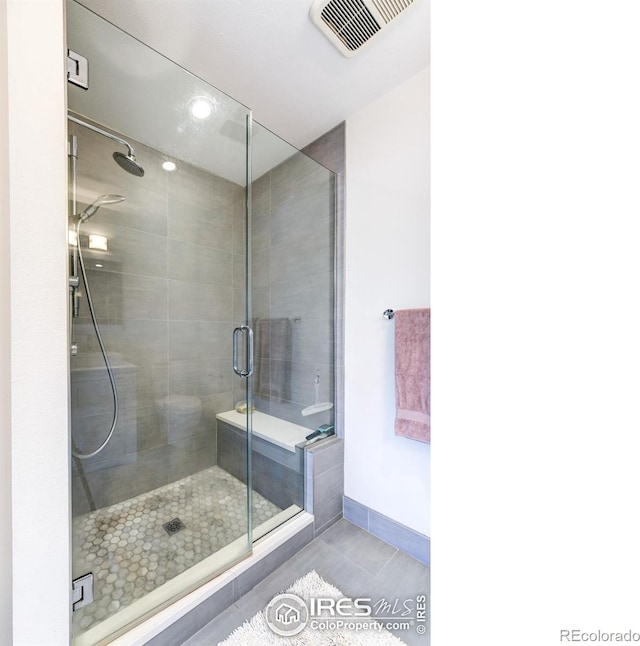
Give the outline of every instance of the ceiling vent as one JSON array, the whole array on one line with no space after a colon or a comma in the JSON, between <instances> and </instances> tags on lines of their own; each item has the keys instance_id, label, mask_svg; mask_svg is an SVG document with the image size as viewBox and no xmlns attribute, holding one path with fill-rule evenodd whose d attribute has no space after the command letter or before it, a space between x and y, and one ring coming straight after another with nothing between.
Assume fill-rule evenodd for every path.
<instances>
[{"instance_id":1,"label":"ceiling vent","mask_svg":"<svg viewBox=\"0 0 640 646\"><path fill-rule=\"evenodd\" d=\"M311 19L339 51L346 57L350 57L359 52L363 46L375 36L383 31L393 19L419 0L314 0L310 13Z\"/></svg>"}]
</instances>

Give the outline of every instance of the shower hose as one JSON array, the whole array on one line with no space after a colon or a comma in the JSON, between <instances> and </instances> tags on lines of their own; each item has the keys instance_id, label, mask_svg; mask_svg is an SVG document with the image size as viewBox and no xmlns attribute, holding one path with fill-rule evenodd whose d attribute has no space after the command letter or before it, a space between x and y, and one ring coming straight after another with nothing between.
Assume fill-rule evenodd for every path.
<instances>
[{"instance_id":1,"label":"shower hose","mask_svg":"<svg viewBox=\"0 0 640 646\"><path fill-rule=\"evenodd\" d=\"M112 368L101 335L91 297L89 283L86 273L80 243L80 226L81 222L76 223L76 240L80 271L85 288L86 298L92 322L107 371L111 387L113 398L113 417L110 430L101 445L95 450L89 453L81 453L72 447L72 455L77 458L82 459L88 459L93 457L100 453L107 445L111 439L115 430L117 423L119 407L117 390Z\"/></svg>"}]
</instances>

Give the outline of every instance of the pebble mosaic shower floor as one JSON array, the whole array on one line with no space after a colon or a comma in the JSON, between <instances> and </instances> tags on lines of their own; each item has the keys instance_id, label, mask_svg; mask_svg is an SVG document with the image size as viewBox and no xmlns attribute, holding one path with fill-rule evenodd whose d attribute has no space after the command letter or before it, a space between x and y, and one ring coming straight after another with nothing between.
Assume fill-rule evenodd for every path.
<instances>
[{"instance_id":1,"label":"pebble mosaic shower floor","mask_svg":"<svg viewBox=\"0 0 640 646\"><path fill-rule=\"evenodd\" d=\"M94 601L73 613L74 635L78 635L202 560L246 533L246 486L216 465L188 477L131 499L76 517L73 522L73 551L74 577L93 571L94 579ZM282 510L254 491L253 498L254 527L266 521Z\"/></svg>"}]
</instances>

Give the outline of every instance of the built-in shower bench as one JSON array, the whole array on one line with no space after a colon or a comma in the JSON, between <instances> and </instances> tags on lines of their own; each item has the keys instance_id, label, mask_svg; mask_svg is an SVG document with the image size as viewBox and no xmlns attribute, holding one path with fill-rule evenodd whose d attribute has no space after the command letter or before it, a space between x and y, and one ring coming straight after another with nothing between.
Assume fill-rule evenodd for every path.
<instances>
[{"instance_id":1,"label":"built-in shower bench","mask_svg":"<svg viewBox=\"0 0 640 646\"><path fill-rule=\"evenodd\" d=\"M307 443L305 438L312 430L261 412L255 411L252 416L252 488L266 498L283 509L293 505L304 507L304 447ZM247 414L231 410L216 415L217 425L217 462L220 467L243 482L246 482L246 432Z\"/></svg>"}]
</instances>

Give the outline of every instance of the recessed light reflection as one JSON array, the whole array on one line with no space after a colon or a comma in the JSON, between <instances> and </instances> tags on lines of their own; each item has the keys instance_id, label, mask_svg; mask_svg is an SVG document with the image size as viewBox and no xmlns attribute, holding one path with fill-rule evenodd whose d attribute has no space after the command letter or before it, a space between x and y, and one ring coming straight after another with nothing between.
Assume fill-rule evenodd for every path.
<instances>
[{"instance_id":1,"label":"recessed light reflection","mask_svg":"<svg viewBox=\"0 0 640 646\"><path fill-rule=\"evenodd\" d=\"M108 251L108 241L107 237L101 235L89 234L89 249L99 250L104 251Z\"/></svg>"},{"instance_id":2,"label":"recessed light reflection","mask_svg":"<svg viewBox=\"0 0 640 646\"><path fill-rule=\"evenodd\" d=\"M213 103L208 99L204 97L197 97L192 100L189 104L189 108L193 116L198 119L204 119L208 118L211 114L213 110Z\"/></svg>"},{"instance_id":3,"label":"recessed light reflection","mask_svg":"<svg viewBox=\"0 0 640 646\"><path fill-rule=\"evenodd\" d=\"M162 168L167 171L175 171L177 167L175 163L171 161L166 161L162 163Z\"/></svg>"},{"instance_id":4,"label":"recessed light reflection","mask_svg":"<svg viewBox=\"0 0 640 646\"><path fill-rule=\"evenodd\" d=\"M97 268L102 268L103 266L102 264L98 263L96 263L95 266Z\"/></svg>"}]
</instances>

